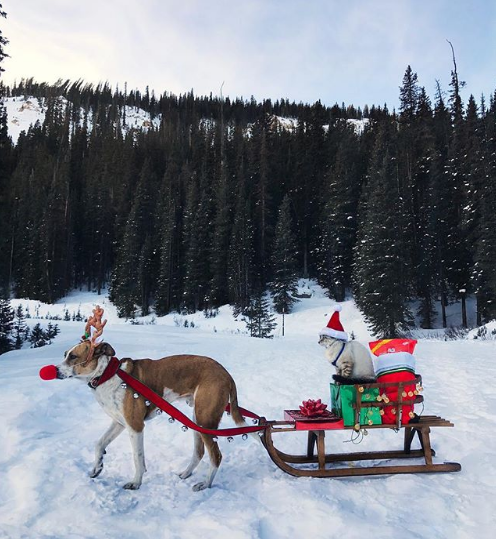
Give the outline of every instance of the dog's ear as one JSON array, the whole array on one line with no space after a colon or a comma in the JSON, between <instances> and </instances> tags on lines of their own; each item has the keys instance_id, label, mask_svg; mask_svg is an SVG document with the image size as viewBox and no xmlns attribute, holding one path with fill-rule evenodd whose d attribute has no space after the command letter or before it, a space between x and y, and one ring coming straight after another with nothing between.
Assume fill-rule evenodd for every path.
<instances>
[{"instance_id":1,"label":"dog's ear","mask_svg":"<svg viewBox=\"0 0 496 539\"><path fill-rule=\"evenodd\" d=\"M95 357L99 357L103 355L110 356L108 357L112 357L115 355L115 351L111 345L107 343L103 342L102 342L95 348L94 355Z\"/></svg>"}]
</instances>

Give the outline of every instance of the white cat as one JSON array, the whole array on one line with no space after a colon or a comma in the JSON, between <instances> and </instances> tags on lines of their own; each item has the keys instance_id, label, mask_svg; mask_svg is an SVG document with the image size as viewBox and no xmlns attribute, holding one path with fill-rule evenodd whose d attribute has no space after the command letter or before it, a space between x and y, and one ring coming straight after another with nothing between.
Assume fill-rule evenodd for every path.
<instances>
[{"instance_id":1,"label":"white cat","mask_svg":"<svg viewBox=\"0 0 496 539\"><path fill-rule=\"evenodd\" d=\"M375 375L372 360L369 352L366 347L356 341L345 341L326 335L320 335L319 344L325 348L325 354L330 363L336 368L336 374L345 378L359 379L375 381Z\"/></svg>"}]
</instances>

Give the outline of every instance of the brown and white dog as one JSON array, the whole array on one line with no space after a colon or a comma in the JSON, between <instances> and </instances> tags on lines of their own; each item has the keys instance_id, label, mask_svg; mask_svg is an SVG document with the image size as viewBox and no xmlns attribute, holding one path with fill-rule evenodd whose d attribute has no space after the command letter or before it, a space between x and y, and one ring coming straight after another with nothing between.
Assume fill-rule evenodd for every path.
<instances>
[{"instance_id":1,"label":"brown and white dog","mask_svg":"<svg viewBox=\"0 0 496 539\"><path fill-rule=\"evenodd\" d=\"M230 402L232 418L239 427L246 425L238 407L236 386L234 380L224 367L209 357L193 355L175 355L156 360L144 359L136 360L124 358L120 367L171 403L179 399L185 399L194 409L193 421L204 428L217 429L226 406ZM147 405L143 397L133 398L134 390L123 386L121 379L116 375L94 389L96 400L112 419L111 425L96 444L94 465L89 477L96 478L103 470L103 458L106 448L125 428L129 432L132 447L135 469L134 479L124 485L124 489L139 489L145 469L143 433L146 421L156 416L154 404ZM66 352L63 363L57 366L57 377L61 379L75 377L87 383L102 374L115 351L108 343L101 343L94 348L92 358L90 354L91 345L89 341L83 341ZM194 492L211 487L222 458L216 439L210 435L194 432L194 450L189 466L178 476L184 479L189 477L201 461L206 446L210 459L210 468L205 479L193 486Z\"/></svg>"}]
</instances>

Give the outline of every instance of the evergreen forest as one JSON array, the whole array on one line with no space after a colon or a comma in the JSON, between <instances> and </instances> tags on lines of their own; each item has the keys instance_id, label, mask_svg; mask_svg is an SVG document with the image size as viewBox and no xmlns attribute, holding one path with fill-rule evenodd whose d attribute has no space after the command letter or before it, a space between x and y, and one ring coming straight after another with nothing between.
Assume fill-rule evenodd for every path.
<instances>
[{"instance_id":1,"label":"evergreen forest","mask_svg":"<svg viewBox=\"0 0 496 539\"><path fill-rule=\"evenodd\" d=\"M122 317L177 311L214 310L227 302L242 313L266 290L271 290L277 311L291 311L297 276L315 277L339 303L351 292L378 336L394 336L408 329L415 315L423 328L432 328L436 307L446 325L445 307L456 300L463 306L468 293L477 299L477 324L496 318L496 95L463 101L455 63L449 88L438 87L432 100L409 65L399 89L400 105L396 112L384 106L363 107L315 104L195 95L192 91L183 95L113 89L107 84L91 85L79 80L45 84L30 79L0 88L3 97L39 99L46 108L45 120L23 132L15 146L8 136L6 108L0 105L0 287L3 297L26 297L52 303L76 287L99 291L107 287ZM128 107L146 110L151 120L146 128L126 129Z\"/></svg>"}]
</instances>

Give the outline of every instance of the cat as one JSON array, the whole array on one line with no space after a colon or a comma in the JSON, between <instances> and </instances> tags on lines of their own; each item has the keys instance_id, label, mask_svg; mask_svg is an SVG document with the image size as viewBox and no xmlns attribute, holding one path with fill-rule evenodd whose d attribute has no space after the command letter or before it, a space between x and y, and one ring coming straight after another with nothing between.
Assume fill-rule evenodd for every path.
<instances>
[{"instance_id":1,"label":"cat","mask_svg":"<svg viewBox=\"0 0 496 539\"><path fill-rule=\"evenodd\" d=\"M347 379L373 382L376 379L371 356L366 347L356 341L345 341L325 335L320 335L319 344L325 348L325 354L330 363L336 368L336 379L340 377Z\"/></svg>"}]
</instances>

